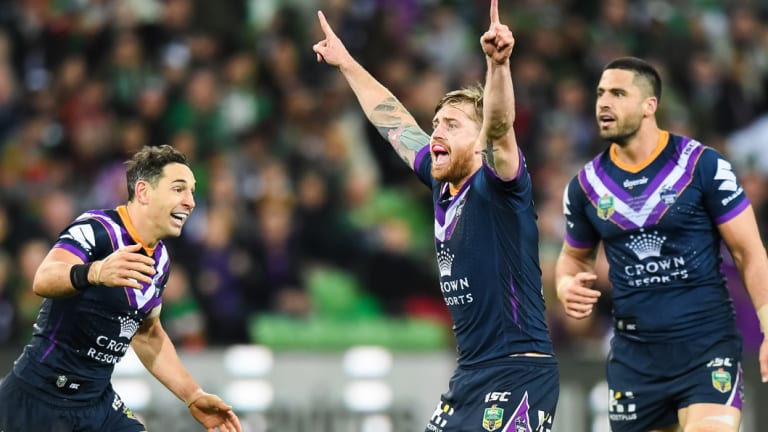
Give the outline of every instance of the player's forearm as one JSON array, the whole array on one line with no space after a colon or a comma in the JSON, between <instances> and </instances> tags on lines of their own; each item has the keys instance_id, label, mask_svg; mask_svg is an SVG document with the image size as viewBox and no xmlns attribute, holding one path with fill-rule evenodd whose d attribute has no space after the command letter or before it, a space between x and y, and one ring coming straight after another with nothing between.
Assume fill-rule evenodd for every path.
<instances>
[{"instance_id":1,"label":"player's forearm","mask_svg":"<svg viewBox=\"0 0 768 432\"><path fill-rule=\"evenodd\" d=\"M483 104L485 133L488 138L494 140L499 140L512 131L513 124L515 119L515 110L514 91L509 62L500 65L488 58L487 62L486 85L484 89Z\"/></svg>"},{"instance_id":2,"label":"player's forearm","mask_svg":"<svg viewBox=\"0 0 768 432\"><path fill-rule=\"evenodd\" d=\"M196 393L202 391L199 385L183 365L171 341L163 329L158 324L146 332L137 333L131 343L133 349L142 363L149 372L170 391L181 400L187 403L193 398Z\"/></svg>"},{"instance_id":3,"label":"player's forearm","mask_svg":"<svg viewBox=\"0 0 768 432\"><path fill-rule=\"evenodd\" d=\"M39 296L46 298L53 298L68 297L74 295L78 292L72 285L70 278L70 270L73 264L65 262L46 262L44 261L37 270L33 282L32 288L34 293Z\"/></svg>"},{"instance_id":4,"label":"player's forearm","mask_svg":"<svg viewBox=\"0 0 768 432\"><path fill-rule=\"evenodd\" d=\"M499 65L489 59L487 63L486 83L484 88L483 105L483 123L481 135L485 146L484 154L486 163L503 179L510 179L515 177L518 173L520 161L513 125L515 114L513 86L508 62Z\"/></svg>"},{"instance_id":5,"label":"player's forearm","mask_svg":"<svg viewBox=\"0 0 768 432\"><path fill-rule=\"evenodd\" d=\"M595 252L583 251L574 249L567 245L564 245L556 263L555 270L555 285L559 294L561 287L565 285L579 273L588 273L593 271L595 266Z\"/></svg>"},{"instance_id":6,"label":"player's forearm","mask_svg":"<svg viewBox=\"0 0 768 432\"><path fill-rule=\"evenodd\" d=\"M45 298L55 298L68 297L74 295L83 290L98 284L98 273L103 261L96 261L88 263L73 263L65 261L50 260L46 259L39 267L35 275L32 288L34 293Z\"/></svg>"},{"instance_id":7,"label":"player's forearm","mask_svg":"<svg viewBox=\"0 0 768 432\"><path fill-rule=\"evenodd\" d=\"M395 96L356 61L351 60L339 68L350 86L367 118L374 126L382 137L389 142L401 158L411 167L416 154L421 148L429 143L429 136L421 130L415 119Z\"/></svg>"}]
</instances>

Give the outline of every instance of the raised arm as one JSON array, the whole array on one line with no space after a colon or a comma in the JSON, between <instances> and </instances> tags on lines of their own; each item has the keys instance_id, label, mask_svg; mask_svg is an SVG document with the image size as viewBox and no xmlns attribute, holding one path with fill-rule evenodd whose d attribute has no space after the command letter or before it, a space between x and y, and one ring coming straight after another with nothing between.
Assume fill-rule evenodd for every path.
<instances>
[{"instance_id":1,"label":"raised arm","mask_svg":"<svg viewBox=\"0 0 768 432\"><path fill-rule=\"evenodd\" d=\"M366 116L382 136L388 141L403 160L412 168L416 153L423 147L429 144L429 136L418 125L414 118L388 89L379 82L351 56L344 45L331 28L322 12L318 11L318 17L325 39L315 44L313 48L317 55L317 60L337 67L349 84Z\"/></svg>"},{"instance_id":2,"label":"raised arm","mask_svg":"<svg viewBox=\"0 0 768 432\"><path fill-rule=\"evenodd\" d=\"M729 250L740 273L744 285L757 311L764 338L759 351L759 359L762 382L768 382L768 340L765 336L768 332L768 290L765 285L768 280L768 261L765 248L761 240L758 227L752 207L751 206L732 219L718 226L722 237Z\"/></svg>"},{"instance_id":3,"label":"raised arm","mask_svg":"<svg viewBox=\"0 0 768 432\"><path fill-rule=\"evenodd\" d=\"M481 36L481 44L486 57L487 67L486 80L484 89L483 116L483 123L480 138L486 163L493 169L500 178L507 180L515 178L518 172L521 162L513 126L515 115L514 93L509 60L515 41L512 33L506 25L500 23L498 11L498 0L491 0L490 25L488 31Z\"/></svg>"}]
</instances>

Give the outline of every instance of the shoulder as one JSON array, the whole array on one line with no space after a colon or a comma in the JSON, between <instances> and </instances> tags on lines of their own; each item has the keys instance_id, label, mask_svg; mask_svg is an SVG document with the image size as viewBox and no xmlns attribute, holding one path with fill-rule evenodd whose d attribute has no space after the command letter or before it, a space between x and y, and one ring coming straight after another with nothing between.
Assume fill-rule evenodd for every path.
<instances>
[{"instance_id":1,"label":"shoulder","mask_svg":"<svg viewBox=\"0 0 768 432\"><path fill-rule=\"evenodd\" d=\"M91 210L83 213L70 223L61 233L55 246L62 247L80 255L85 260L86 256L92 258L94 254L98 255L98 250L106 248L111 250L113 242L112 238L122 231L118 221L119 219L110 214L110 211L98 210Z\"/></svg>"}]
</instances>

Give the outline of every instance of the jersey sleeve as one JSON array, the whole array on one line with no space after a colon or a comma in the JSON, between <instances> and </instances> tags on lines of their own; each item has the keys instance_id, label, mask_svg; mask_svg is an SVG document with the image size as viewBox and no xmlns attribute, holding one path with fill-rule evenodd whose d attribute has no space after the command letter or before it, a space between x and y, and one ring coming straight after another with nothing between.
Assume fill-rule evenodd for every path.
<instances>
[{"instance_id":1,"label":"jersey sleeve","mask_svg":"<svg viewBox=\"0 0 768 432\"><path fill-rule=\"evenodd\" d=\"M515 177L509 180L505 180L499 177L495 171L484 162L481 169L480 178L485 187L480 188L481 192L487 190L498 197L494 202L501 203L505 203L509 206L515 208L525 207L531 205L532 201L533 191L531 178L527 168L526 162L522 152L518 148L519 166L518 171Z\"/></svg>"},{"instance_id":2,"label":"jersey sleeve","mask_svg":"<svg viewBox=\"0 0 768 432\"><path fill-rule=\"evenodd\" d=\"M433 187L433 179L431 175L431 171L432 161L430 155L430 147L427 145L422 148L418 151L414 160L414 164L413 169L421 182L428 186Z\"/></svg>"},{"instance_id":3,"label":"jersey sleeve","mask_svg":"<svg viewBox=\"0 0 768 432\"><path fill-rule=\"evenodd\" d=\"M730 162L725 159L722 155L712 148L706 148L702 153L698 165L698 172L704 193L705 205L716 224L720 225L734 218L748 207L750 203L742 187L739 183L736 175Z\"/></svg>"},{"instance_id":4,"label":"jersey sleeve","mask_svg":"<svg viewBox=\"0 0 768 432\"><path fill-rule=\"evenodd\" d=\"M66 228L62 231L53 247L66 250L81 258L85 263L104 258L113 250L109 235L101 222L84 214L79 217Z\"/></svg>"},{"instance_id":5,"label":"jersey sleeve","mask_svg":"<svg viewBox=\"0 0 768 432\"><path fill-rule=\"evenodd\" d=\"M583 191L578 180L578 175L569 182L564 191L563 202L563 211L566 223L566 227L565 242L572 247L582 249L589 249L594 247L600 242L600 236L588 219L587 210L591 205L586 195Z\"/></svg>"}]
</instances>

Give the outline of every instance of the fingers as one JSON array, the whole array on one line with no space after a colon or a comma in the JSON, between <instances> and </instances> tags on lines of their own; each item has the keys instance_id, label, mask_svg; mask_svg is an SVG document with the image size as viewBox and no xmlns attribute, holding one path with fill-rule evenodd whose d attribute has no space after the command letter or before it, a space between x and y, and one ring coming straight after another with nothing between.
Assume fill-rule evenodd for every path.
<instances>
[{"instance_id":1,"label":"fingers","mask_svg":"<svg viewBox=\"0 0 768 432\"><path fill-rule=\"evenodd\" d=\"M333 31L331 27L328 23L322 11L318 11L317 13L321 28L327 38L331 37L335 37L335 33Z\"/></svg>"},{"instance_id":2,"label":"fingers","mask_svg":"<svg viewBox=\"0 0 768 432\"><path fill-rule=\"evenodd\" d=\"M580 285L585 286L590 286L592 282L596 280L598 276L594 273L584 272L578 272L574 277L575 280L579 282Z\"/></svg>"},{"instance_id":3,"label":"fingers","mask_svg":"<svg viewBox=\"0 0 768 432\"><path fill-rule=\"evenodd\" d=\"M239 419L232 410L223 413L217 414L221 421L222 422L217 425L206 429L212 432L242 432L242 427L239 421Z\"/></svg>"},{"instance_id":4,"label":"fingers","mask_svg":"<svg viewBox=\"0 0 768 432\"><path fill-rule=\"evenodd\" d=\"M324 60L323 52L325 51L327 45L327 41L325 40L314 44L313 46L313 50L316 54L318 64L319 63L323 62Z\"/></svg>"},{"instance_id":5,"label":"fingers","mask_svg":"<svg viewBox=\"0 0 768 432\"><path fill-rule=\"evenodd\" d=\"M563 303L567 315L573 318L580 319L587 317L592 313L594 306L602 295L601 291L591 288L592 284L597 277L595 274L583 272L577 274L568 282L563 286L562 290L558 289L558 295Z\"/></svg>"},{"instance_id":6,"label":"fingers","mask_svg":"<svg viewBox=\"0 0 768 432\"><path fill-rule=\"evenodd\" d=\"M326 38L326 39L322 41L317 43L313 46L313 50L316 54L316 58L318 63L322 63L325 59L323 53L328 45L328 39L335 36L335 34L330 26L327 21L322 11L318 11L317 13L321 28Z\"/></svg>"},{"instance_id":7,"label":"fingers","mask_svg":"<svg viewBox=\"0 0 768 432\"><path fill-rule=\"evenodd\" d=\"M241 425L237 416L234 412L230 410L229 413L230 417L228 422L231 426L231 429L234 431L239 432L243 431Z\"/></svg>"},{"instance_id":8,"label":"fingers","mask_svg":"<svg viewBox=\"0 0 768 432\"><path fill-rule=\"evenodd\" d=\"M498 9L498 0L491 0L490 11L490 20L491 24L499 23L500 22L499 18Z\"/></svg>"},{"instance_id":9,"label":"fingers","mask_svg":"<svg viewBox=\"0 0 768 432\"><path fill-rule=\"evenodd\" d=\"M142 244L134 244L118 249L103 260L99 268L99 280L102 285L114 287L127 287L137 289L142 289L147 284L151 283L152 279L156 272L154 268L155 260L139 252L142 248Z\"/></svg>"}]
</instances>

